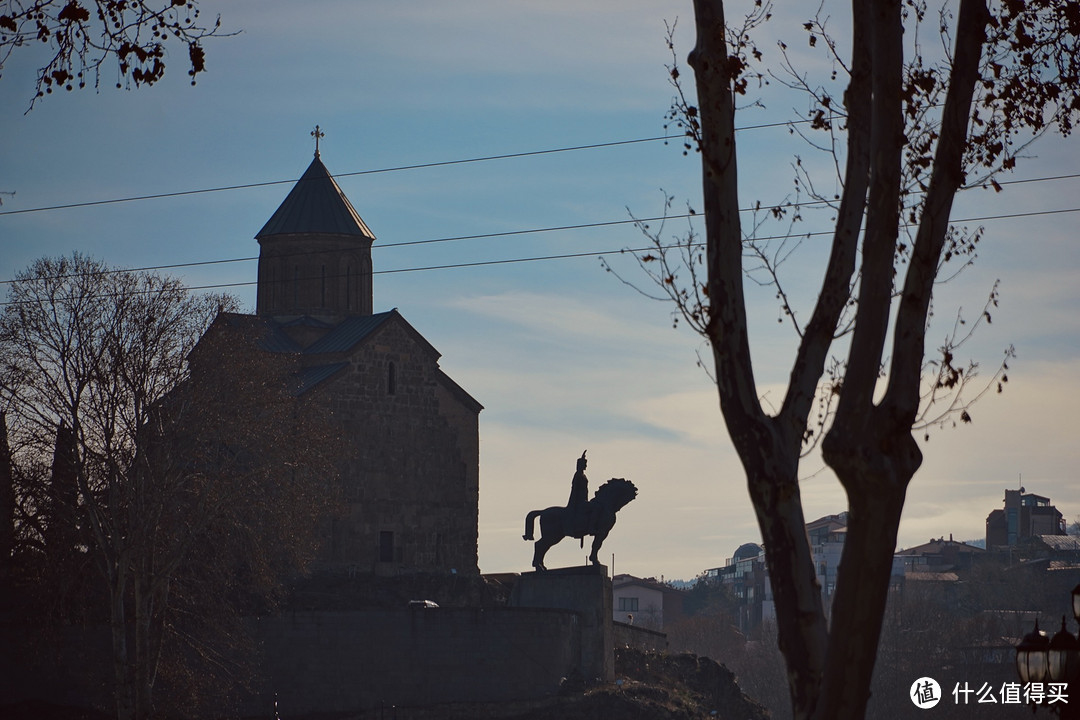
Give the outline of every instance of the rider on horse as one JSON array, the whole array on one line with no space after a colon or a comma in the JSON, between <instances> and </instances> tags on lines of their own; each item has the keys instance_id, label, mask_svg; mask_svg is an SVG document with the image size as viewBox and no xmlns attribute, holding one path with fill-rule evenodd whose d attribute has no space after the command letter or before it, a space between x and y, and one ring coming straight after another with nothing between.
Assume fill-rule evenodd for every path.
<instances>
[{"instance_id":1,"label":"rider on horse","mask_svg":"<svg viewBox=\"0 0 1080 720\"><path fill-rule=\"evenodd\" d=\"M592 499L588 499L588 482L585 472L587 461L584 452L578 460L567 507L550 507L543 510L532 510L526 515L523 539L527 541L535 540L533 566L539 571L545 569L543 562L545 555L550 548L567 536L581 539L583 548L585 535L591 535L593 539L589 561L594 565L599 565L598 551L616 521L616 513L637 496L637 489L633 483L621 478L612 478L600 486ZM538 540L534 538L535 520L540 519L541 536Z\"/></svg>"},{"instance_id":2,"label":"rider on horse","mask_svg":"<svg viewBox=\"0 0 1080 720\"><path fill-rule=\"evenodd\" d=\"M587 460L585 456L586 450L577 461L576 472L572 480L572 486L570 496L567 505L567 509L569 521L567 529L567 536L582 539L588 532L588 480L584 472L587 465Z\"/></svg>"}]
</instances>

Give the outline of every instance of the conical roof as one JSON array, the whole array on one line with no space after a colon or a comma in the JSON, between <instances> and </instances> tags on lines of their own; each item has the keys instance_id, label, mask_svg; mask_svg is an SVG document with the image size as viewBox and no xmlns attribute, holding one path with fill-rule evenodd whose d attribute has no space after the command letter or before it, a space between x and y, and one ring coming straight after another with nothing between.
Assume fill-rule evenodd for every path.
<instances>
[{"instance_id":1,"label":"conical roof","mask_svg":"<svg viewBox=\"0 0 1080 720\"><path fill-rule=\"evenodd\" d=\"M291 234L323 234L350 235L374 240L374 236L349 201L321 161L317 154L312 162L282 203L255 237L260 239L267 236Z\"/></svg>"}]
</instances>

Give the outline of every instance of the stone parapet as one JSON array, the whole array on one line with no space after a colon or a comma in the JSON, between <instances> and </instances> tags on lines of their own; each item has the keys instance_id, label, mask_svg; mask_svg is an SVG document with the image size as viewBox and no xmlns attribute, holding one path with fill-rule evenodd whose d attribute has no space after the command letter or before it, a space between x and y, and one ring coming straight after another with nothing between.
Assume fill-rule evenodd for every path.
<instances>
[{"instance_id":1,"label":"stone parapet","mask_svg":"<svg viewBox=\"0 0 1080 720\"><path fill-rule=\"evenodd\" d=\"M511 594L509 606L524 608L545 608L569 610L579 613L581 620L581 675L586 681L614 682L614 642L611 582L605 566L590 565L524 573L519 577Z\"/></svg>"}]
</instances>

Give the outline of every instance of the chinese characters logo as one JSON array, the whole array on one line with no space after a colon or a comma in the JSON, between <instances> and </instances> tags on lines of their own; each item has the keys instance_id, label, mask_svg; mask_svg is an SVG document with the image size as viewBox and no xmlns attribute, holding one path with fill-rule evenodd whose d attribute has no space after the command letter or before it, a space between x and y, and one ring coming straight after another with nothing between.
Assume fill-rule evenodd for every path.
<instances>
[{"instance_id":1,"label":"chinese characters logo","mask_svg":"<svg viewBox=\"0 0 1080 720\"><path fill-rule=\"evenodd\" d=\"M931 677L923 677L918 679L911 685L910 696L914 704L921 709L928 709L936 706L941 699L941 689L939 683Z\"/></svg>"}]
</instances>

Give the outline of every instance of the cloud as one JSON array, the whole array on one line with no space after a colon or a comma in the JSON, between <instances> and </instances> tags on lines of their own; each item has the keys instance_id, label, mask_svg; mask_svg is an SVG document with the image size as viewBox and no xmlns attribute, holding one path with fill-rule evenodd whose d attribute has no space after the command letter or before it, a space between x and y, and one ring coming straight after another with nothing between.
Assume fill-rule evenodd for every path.
<instances>
[{"instance_id":1,"label":"cloud","mask_svg":"<svg viewBox=\"0 0 1080 720\"><path fill-rule=\"evenodd\" d=\"M505 324L519 335L545 338L572 345L584 344L590 347L619 347L640 349L641 345L653 346L656 341L656 328L632 320L617 311L621 304L608 293L591 297L586 293L515 291L496 295L464 296L451 301L452 306L466 312ZM636 354L627 352L626 357Z\"/></svg>"},{"instance_id":2,"label":"cloud","mask_svg":"<svg viewBox=\"0 0 1080 720\"><path fill-rule=\"evenodd\" d=\"M606 563L614 551L619 571L689 577L718 564L748 535L757 536L740 466L723 427L712 385L694 362L687 338L663 324L645 322L622 302L590 297L585 293L510 292L457 298L449 303L454 311L474 318L465 324L486 327L487 350L479 364L469 362L467 387L482 383L486 408L481 417L481 566L484 571L527 569L532 549L514 540L528 510L565 504L576 456L588 448L593 490L607 477L629 477L640 489L639 499L625 509L604 549ZM552 551L552 564L579 564L583 550L567 541ZM676 558L667 549L677 544L682 549Z\"/></svg>"},{"instance_id":3,"label":"cloud","mask_svg":"<svg viewBox=\"0 0 1080 720\"><path fill-rule=\"evenodd\" d=\"M588 443L590 493L610 476L628 477L639 489L638 498L620 512L615 528L601 551L606 564L614 551L619 571L643 575L666 573L670 577L693 577L706 568L718 566L737 546L736 538L758 537L738 464L731 449L724 450L720 437L711 449L644 437L595 440L586 432L570 433L541 428L525 436L510 428L482 424L481 521L480 565L484 572L528 569L532 545L519 540L527 511L566 503L575 459ZM566 540L550 552L551 564L580 564L584 554L575 541Z\"/></svg>"},{"instance_id":4,"label":"cloud","mask_svg":"<svg viewBox=\"0 0 1080 720\"><path fill-rule=\"evenodd\" d=\"M436 97L442 107L473 111L485 107L532 107L549 112L555 106L596 109L600 104L617 108L654 106L657 92L667 92L663 19L691 13L690 4L643 0L632 2L505 2L501 0L471 0L449 3L436 0L374 0L362 3L322 0L318 4L233 2L224 16L227 27L241 27L251 42L279 59L296 47L316 47L324 55L326 76L340 76L353 95L352 102L389 95L388 88L405 83L410 92L398 94L396 102L425 110ZM350 102L343 94L336 102Z\"/></svg>"}]
</instances>

